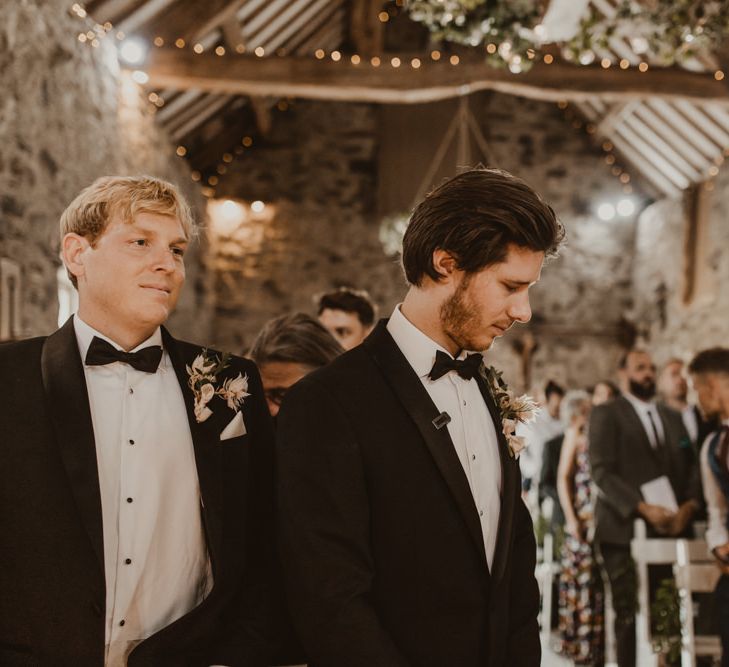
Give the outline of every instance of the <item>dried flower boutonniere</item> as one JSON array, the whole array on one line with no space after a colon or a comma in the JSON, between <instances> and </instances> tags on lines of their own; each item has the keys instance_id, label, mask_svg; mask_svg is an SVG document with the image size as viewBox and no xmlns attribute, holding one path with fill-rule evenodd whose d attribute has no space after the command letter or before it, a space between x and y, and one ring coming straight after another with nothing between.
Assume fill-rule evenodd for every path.
<instances>
[{"instance_id":1,"label":"dried flower boutonniere","mask_svg":"<svg viewBox=\"0 0 729 667\"><path fill-rule=\"evenodd\" d=\"M537 412L540 408L532 398L525 394L517 397L508 387L502 378L502 373L491 366L483 364L480 369L480 373L486 382L492 397L500 413L502 424L502 431L507 440L510 456L515 459L526 446L524 438L515 434L517 423L530 423L535 417Z\"/></svg>"},{"instance_id":2,"label":"dried flower boutonniere","mask_svg":"<svg viewBox=\"0 0 729 667\"><path fill-rule=\"evenodd\" d=\"M212 414L212 410L207 405L216 394L226 401L227 406L236 413L239 409L244 399L250 395L247 391L248 387L248 378L239 372L237 377L224 380L222 387L216 387L217 375L228 366L230 355L224 352L220 358L216 355L209 356L207 350L203 349L202 353L197 356L191 365L185 366L189 377L188 383L194 394L194 412L197 423L205 422Z\"/></svg>"}]
</instances>

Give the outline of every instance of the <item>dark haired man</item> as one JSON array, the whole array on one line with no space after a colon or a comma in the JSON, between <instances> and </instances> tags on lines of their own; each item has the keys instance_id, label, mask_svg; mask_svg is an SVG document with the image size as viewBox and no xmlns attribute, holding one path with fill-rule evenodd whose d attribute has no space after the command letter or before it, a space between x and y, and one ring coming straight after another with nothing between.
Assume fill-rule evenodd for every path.
<instances>
[{"instance_id":1,"label":"dark haired man","mask_svg":"<svg viewBox=\"0 0 729 667\"><path fill-rule=\"evenodd\" d=\"M701 352L692 360L688 368L702 410L706 416L721 421L721 426L707 437L701 451L701 472L709 522L706 538L709 547L717 559L723 574L715 590L722 644L722 667L729 665L729 348L713 348Z\"/></svg>"},{"instance_id":2,"label":"dark haired man","mask_svg":"<svg viewBox=\"0 0 729 667\"><path fill-rule=\"evenodd\" d=\"M324 294L319 297L317 314L319 320L332 334L345 350L349 350L361 343L371 331L374 323L375 313L375 307L368 293L362 290L357 290L347 287L341 287L336 290Z\"/></svg>"},{"instance_id":3,"label":"dark haired man","mask_svg":"<svg viewBox=\"0 0 729 667\"><path fill-rule=\"evenodd\" d=\"M595 537L602 565L611 583L615 613L615 632L618 667L634 667L636 658L635 607L637 588L630 552L634 521L638 516L644 518L653 536L677 536L685 532L698 505L698 472L691 444L680 414L664 405L652 403L655 394L655 367L649 352L633 348L621 358L619 372L622 395L614 400L595 406L591 414L589 434L589 450L592 475L599 492L595 510L596 526ZM659 478L669 484L679 506L677 511L651 501L653 496L644 499L644 485Z\"/></svg>"},{"instance_id":4,"label":"dark haired man","mask_svg":"<svg viewBox=\"0 0 729 667\"><path fill-rule=\"evenodd\" d=\"M504 435L505 425L487 386L481 354L466 351L485 351L515 322L527 322L531 315L528 290L539 278L544 258L556 251L564 233L551 208L526 184L502 171L476 168L438 186L414 211L403 241L403 264L410 288L402 304L359 346L304 379L288 393L280 411L278 450L280 531L285 577L293 618L312 665L360 667L535 666L541 661L537 619L539 599L534 575L535 545L531 520L521 499L519 465Z\"/></svg>"}]
</instances>

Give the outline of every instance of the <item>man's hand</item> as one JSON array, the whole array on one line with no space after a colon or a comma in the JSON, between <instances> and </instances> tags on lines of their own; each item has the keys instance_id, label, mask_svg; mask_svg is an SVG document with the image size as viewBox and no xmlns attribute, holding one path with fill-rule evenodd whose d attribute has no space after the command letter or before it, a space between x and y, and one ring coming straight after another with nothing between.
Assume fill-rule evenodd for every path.
<instances>
[{"instance_id":1,"label":"man's hand","mask_svg":"<svg viewBox=\"0 0 729 667\"><path fill-rule=\"evenodd\" d=\"M689 500L681 505L668 527L667 534L671 536L676 536L682 533L690 521L697 508L697 503L693 500Z\"/></svg>"},{"instance_id":2,"label":"man's hand","mask_svg":"<svg viewBox=\"0 0 729 667\"><path fill-rule=\"evenodd\" d=\"M638 504L637 511L660 535L666 535L672 522L677 515L666 508L662 506L649 504L642 501Z\"/></svg>"},{"instance_id":3,"label":"man's hand","mask_svg":"<svg viewBox=\"0 0 729 667\"><path fill-rule=\"evenodd\" d=\"M711 551L717 560L716 563L722 574L729 575L729 543L727 543L716 547Z\"/></svg>"},{"instance_id":4,"label":"man's hand","mask_svg":"<svg viewBox=\"0 0 729 667\"><path fill-rule=\"evenodd\" d=\"M584 541L585 533L585 526L578 518L573 521L566 521L565 526L565 531L570 535L576 539L580 541Z\"/></svg>"}]
</instances>

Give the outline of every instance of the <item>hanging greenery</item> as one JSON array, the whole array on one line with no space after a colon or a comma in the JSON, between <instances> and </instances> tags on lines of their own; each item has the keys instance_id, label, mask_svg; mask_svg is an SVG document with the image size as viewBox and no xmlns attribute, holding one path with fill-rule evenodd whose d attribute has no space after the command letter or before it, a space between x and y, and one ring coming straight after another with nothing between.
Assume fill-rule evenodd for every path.
<instances>
[{"instance_id":1,"label":"hanging greenery","mask_svg":"<svg viewBox=\"0 0 729 667\"><path fill-rule=\"evenodd\" d=\"M542 18L544 3L540 0L411 0L407 5L410 18L426 26L432 33L436 41L445 41L471 46L494 44L493 52L487 50L486 59L488 63L497 66L509 66L515 73L529 68L529 60L533 57L536 38L533 31Z\"/></svg>"},{"instance_id":2,"label":"hanging greenery","mask_svg":"<svg viewBox=\"0 0 729 667\"><path fill-rule=\"evenodd\" d=\"M607 18L592 4L573 38L562 45L564 57L586 65L595 61L595 51L609 48L610 39L617 38L627 40L634 52L666 66L685 62L703 52L711 52L729 37L729 0L621 0L613 17ZM486 59L490 65L507 66L515 73L528 70L542 45L544 37L540 24L548 3L538 0L411 0L407 5L410 18L426 26L437 40L472 46L493 45L487 52Z\"/></svg>"},{"instance_id":3,"label":"hanging greenery","mask_svg":"<svg viewBox=\"0 0 729 667\"><path fill-rule=\"evenodd\" d=\"M595 50L607 48L611 38L625 39L637 55L650 54L650 59L664 66L685 62L701 53L712 52L729 36L729 0L664 0L639 3L634 0L622 0L613 18L607 19L591 4L589 13L583 20L575 37L564 45L564 55L585 64L593 59Z\"/></svg>"}]
</instances>

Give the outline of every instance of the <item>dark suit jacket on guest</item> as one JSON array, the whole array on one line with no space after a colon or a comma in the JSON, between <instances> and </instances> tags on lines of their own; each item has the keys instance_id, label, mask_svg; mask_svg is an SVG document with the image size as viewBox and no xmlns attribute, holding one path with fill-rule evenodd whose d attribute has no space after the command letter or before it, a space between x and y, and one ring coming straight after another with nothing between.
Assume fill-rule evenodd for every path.
<instances>
[{"instance_id":1,"label":"dark suit jacket on guest","mask_svg":"<svg viewBox=\"0 0 729 667\"><path fill-rule=\"evenodd\" d=\"M478 515L466 477L446 428L433 423L440 413L382 322L364 343L303 380L286 395L278 420L277 468L282 560L293 619L313 667L432 667L537 666L540 660L537 618L539 599L534 575L535 543L530 517L521 499L518 460L511 458L498 426L502 479L501 508L494 562L488 567ZM499 419L490 396L485 400L495 422Z\"/></svg>"},{"instance_id":2,"label":"dark suit jacket on guest","mask_svg":"<svg viewBox=\"0 0 729 667\"><path fill-rule=\"evenodd\" d=\"M562 446L564 439L564 434L560 434L545 443L543 453L539 484L539 496L540 504L548 497L553 499L553 510L550 525L550 529L553 534L557 527L563 527L565 522L565 516L559 498L557 486L557 477L560 457Z\"/></svg>"},{"instance_id":3,"label":"dark suit jacket on guest","mask_svg":"<svg viewBox=\"0 0 729 667\"><path fill-rule=\"evenodd\" d=\"M105 588L102 516L95 445L84 372L71 319L52 336L0 345L0 383L3 395L0 414L0 664L4 667L39 665L43 667L101 667L104 663L105 625ZM196 422L185 368L201 351L200 347L175 340L163 329L163 341L184 392L201 493L202 517L214 581L212 591L199 606L138 645L129 656L129 667L206 666L213 664L254 666L268 664L269 587L267 570L272 560L272 433L258 373L251 361L232 357L230 367L219 376L248 374L250 395L241 406L248 434L222 441L219 434L233 414L217 396L210 404L214 414L201 424Z\"/></svg>"},{"instance_id":4,"label":"dark suit jacket on guest","mask_svg":"<svg viewBox=\"0 0 729 667\"><path fill-rule=\"evenodd\" d=\"M637 515L637 506L642 499L639 486L663 475L668 477L679 505L689 499L698 500L698 471L691 443L679 413L663 405L657 405L667 442L655 450L651 445L640 418L629 401L621 396L607 403L593 408L590 419L589 438L589 453L593 480L598 488L596 507L596 542L627 545L633 537L633 522Z\"/></svg>"}]
</instances>

